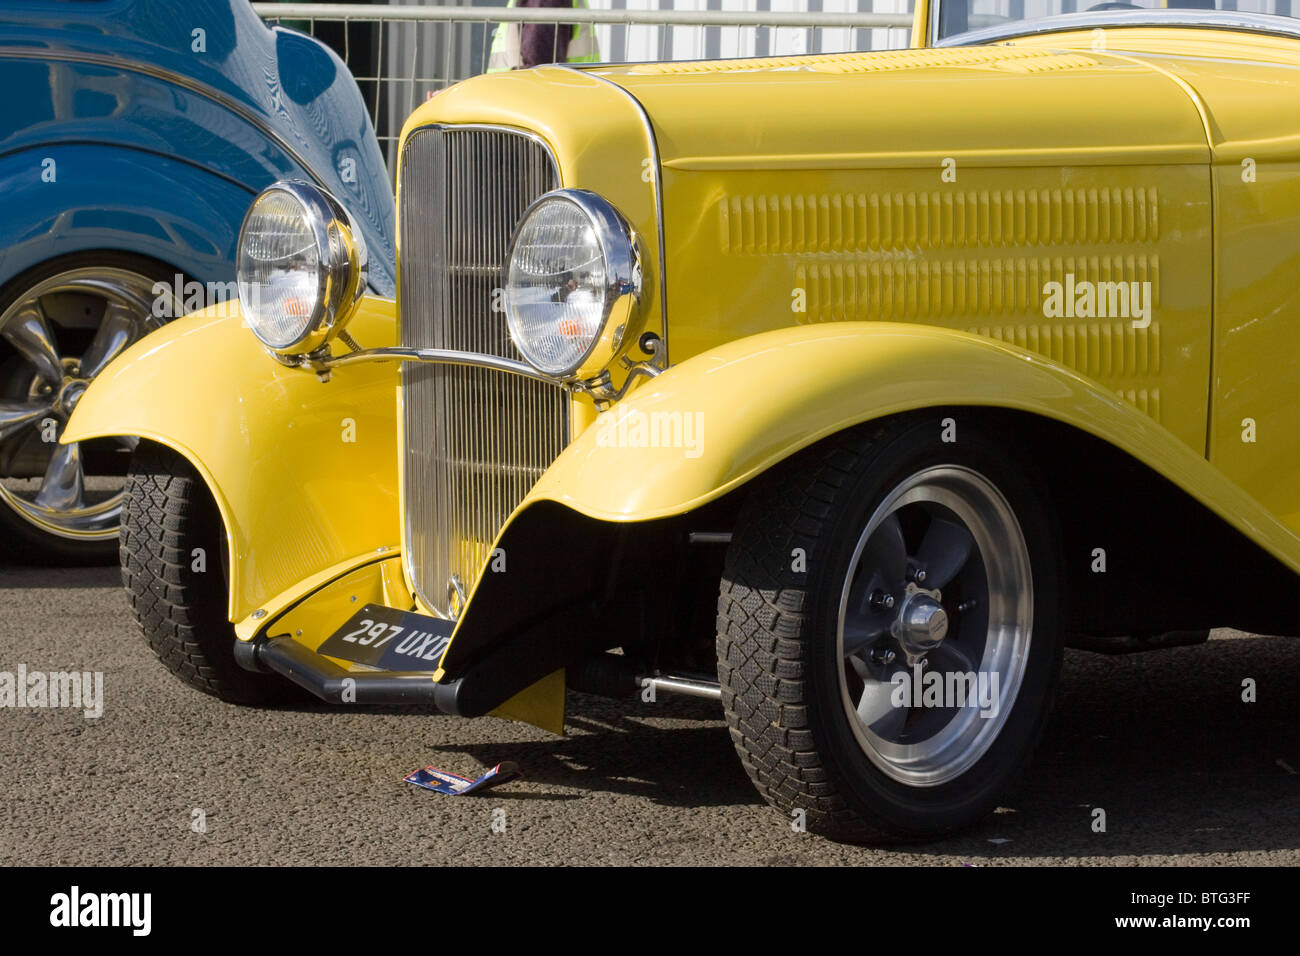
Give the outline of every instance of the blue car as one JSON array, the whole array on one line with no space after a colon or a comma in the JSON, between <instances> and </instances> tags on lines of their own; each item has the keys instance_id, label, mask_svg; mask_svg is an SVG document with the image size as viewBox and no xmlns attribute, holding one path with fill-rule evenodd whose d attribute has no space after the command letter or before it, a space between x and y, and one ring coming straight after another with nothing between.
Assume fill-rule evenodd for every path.
<instances>
[{"instance_id":1,"label":"blue car","mask_svg":"<svg viewBox=\"0 0 1300 956\"><path fill-rule=\"evenodd\" d=\"M0 278L0 560L91 561L115 557L125 464L135 439L59 446L57 435L87 384L125 347L172 317L234 296L234 252L242 218L258 191L283 178L314 183L338 197L354 217L368 247L370 291L391 298L395 288L394 205L384 162L360 92L343 62L326 46L295 31L267 26L244 0L0 0Z\"/></svg>"}]
</instances>

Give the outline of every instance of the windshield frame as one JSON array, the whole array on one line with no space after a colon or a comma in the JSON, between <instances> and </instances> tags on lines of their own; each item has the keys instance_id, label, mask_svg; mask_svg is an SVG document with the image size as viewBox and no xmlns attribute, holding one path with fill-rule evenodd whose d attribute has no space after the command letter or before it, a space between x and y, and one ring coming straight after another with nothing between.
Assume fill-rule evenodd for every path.
<instances>
[{"instance_id":1,"label":"windshield frame","mask_svg":"<svg viewBox=\"0 0 1300 956\"><path fill-rule=\"evenodd\" d=\"M1024 20L1009 21L1003 24L971 30L942 39L938 38L941 7L946 0L932 0L928 38L930 47L953 47L979 45L1020 37L1063 32L1083 31L1100 28L1183 26L1259 33L1300 39L1300 18L1220 10L1171 9L1088 11Z\"/></svg>"}]
</instances>

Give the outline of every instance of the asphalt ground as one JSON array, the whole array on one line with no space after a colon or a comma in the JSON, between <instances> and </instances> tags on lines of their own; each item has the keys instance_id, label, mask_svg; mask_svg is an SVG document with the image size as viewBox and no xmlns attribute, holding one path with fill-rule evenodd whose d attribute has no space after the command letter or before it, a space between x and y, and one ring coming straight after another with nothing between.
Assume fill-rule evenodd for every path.
<instances>
[{"instance_id":1,"label":"asphalt ground","mask_svg":"<svg viewBox=\"0 0 1300 956\"><path fill-rule=\"evenodd\" d=\"M841 845L792 829L790 821L761 802L742 771L714 702L660 695L658 703L617 702L570 694L567 737L492 718L466 720L400 708L239 708L195 692L167 673L136 631L114 568L38 569L0 566L0 671L100 671L104 674L103 715L93 720L74 710L0 708L0 864L719 864L1142 865L1295 864L1300 861L1300 640L1218 632L1203 646L1116 658L1069 651L1052 723L1023 785L995 815L972 831L938 843L889 850ZM520 763L526 778L481 796L451 797L418 789L401 780L408 771L430 764L472 777L502 759ZM1242 701L1242 681L1256 681L1256 701ZM1105 831L1097 833L1097 807L1105 812Z\"/></svg>"}]
</instances>

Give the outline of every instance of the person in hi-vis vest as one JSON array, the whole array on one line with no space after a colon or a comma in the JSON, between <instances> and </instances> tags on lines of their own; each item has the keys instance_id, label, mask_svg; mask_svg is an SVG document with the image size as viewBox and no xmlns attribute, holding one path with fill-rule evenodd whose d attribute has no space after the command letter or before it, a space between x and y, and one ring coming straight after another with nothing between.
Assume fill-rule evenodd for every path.
<instances>
[{"instance_id":1,"label":"person in hi-vis vest","mask_svg":"<svg viewBox=\"0 0 1300 956\"><path fill-rule=\"evenodd\" d=\"M539 23L501 22L496 28L486 72L498 72L558 62L599 62L599 54L595 36L590 24L569 25L552 23ZM552 8L587 8L587 0L509 0L507 7Z\"/></svg>"}]
</instances>

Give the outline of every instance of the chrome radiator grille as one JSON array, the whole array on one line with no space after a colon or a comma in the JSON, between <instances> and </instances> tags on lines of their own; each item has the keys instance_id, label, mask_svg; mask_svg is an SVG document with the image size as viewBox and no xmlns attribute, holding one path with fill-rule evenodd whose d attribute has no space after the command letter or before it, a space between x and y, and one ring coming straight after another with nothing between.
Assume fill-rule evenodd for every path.
<instances>
[{"instance_id":1,"label":"chrome radiator grille","mask_svg":"<svg viewBox=\"0 0 1300 956\"><path fill-rule=\"evenodd\" d=\"M561 388L521 376L480 367L407 363L402 370L404 417L404 546L408 572L422 600L434 610L455 617L489 556L492 541L506 519L568 441L567 399ZM510 237L528 204L559 184L555 163L545 145L524 134L499 128L429 127L412 133L403 149L401 179L400 341L406 347L451 349L523 360L510 341L504 312L493 309L504 283L503 267Z\"/></svg>"}]
</instances>

